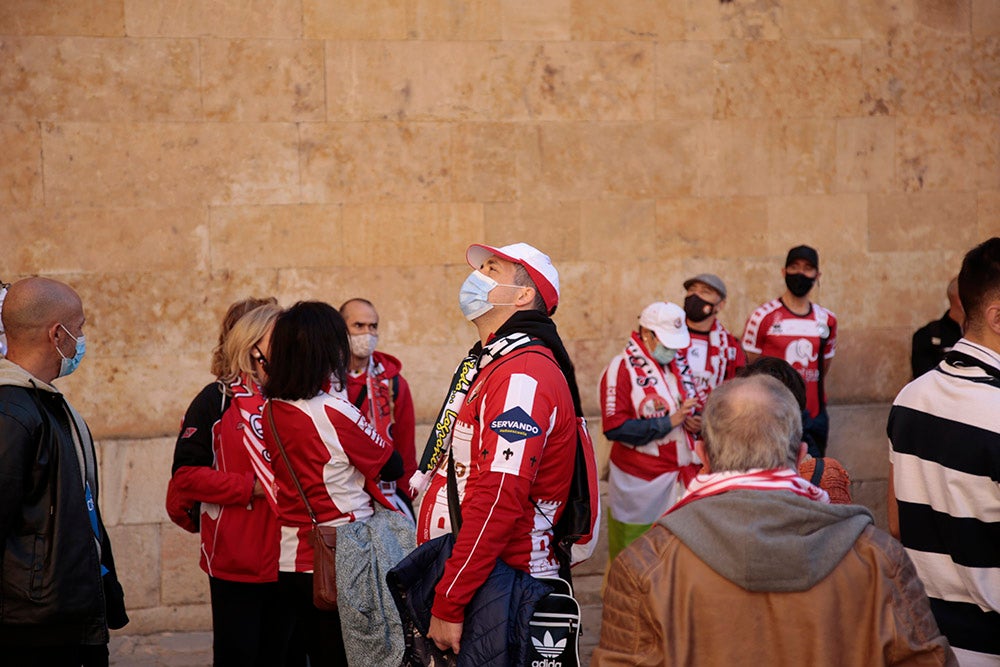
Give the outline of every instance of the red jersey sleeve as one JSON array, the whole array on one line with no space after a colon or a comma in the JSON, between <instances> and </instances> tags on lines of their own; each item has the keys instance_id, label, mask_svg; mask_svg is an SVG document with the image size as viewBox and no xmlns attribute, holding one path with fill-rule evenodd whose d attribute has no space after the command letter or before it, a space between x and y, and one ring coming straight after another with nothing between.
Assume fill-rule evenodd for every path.
<instances>
[{"instance_id":1,"label":"red jersey sleeve","mask_svg":"<svg viewBox=\"0 0 1000 667\"><path fill-rule=\"evenodd\" d=\"M393 450L381 437L354 406L345 401L340 401L340 405L335 407L329 404L324 406L328 418L335 429L341 445L351 464L356 468L368 479L377 479L381 469L388 460Z\"/></svg>"},{"instance_id":2,"label":"red jersey sleeve","mask_svg":"<svg viewBox=\"0 0 1000 667\"><path fill-rule=\"evenodd\" d=\"M413 475L417 468L415 440L415 420L413 400L408 384L402 376L398 376L398 392L394 399L394 423L392 432L393 446L403 459L404 474L400 481L399 490L408 494L408 481Z\"/></svg>"},{"instance_id":3,"label":"red jersey sleeve","mask_svg":"<svg viewBox=\"0 0 1000 667\"><path fill-rule=\"evenodd\" d=\"M827 359L831 359L835 356L837 341L837 320L835 315L828 311L828 316L829 336L827 344L827 348L823 358Z\"/></svg>"},{"instance_id":4,"label":"red jersey sleeve","mask_svg":"<svg viewBox=\"0 0 1000 667\"><path fill-rule=\"evenodd\" d=\"M602 376L600 384L600 397L602 408L602 432L607 432L619 427L627 421L636 417L631 396L631 380L623 359L619 357L614 360Z\"/></svg>"}]
</instances>

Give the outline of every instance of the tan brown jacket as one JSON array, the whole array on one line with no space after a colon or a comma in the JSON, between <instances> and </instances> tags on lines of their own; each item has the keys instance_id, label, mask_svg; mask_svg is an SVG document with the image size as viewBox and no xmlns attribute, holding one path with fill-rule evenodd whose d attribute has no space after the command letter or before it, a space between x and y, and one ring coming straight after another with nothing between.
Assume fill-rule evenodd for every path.
<instances>
[{"instance_id":1,"label":"tan brown jacket","mask_svg":"<svg viewBox=\"0 0 1000 667\"><path fill-rule=\"evenodd\" d=\"M958 665L950 648L934 621L923 586L902 546L886 533L873 527L865 510L856 506L828 506L784 492L737 491L697 501L667 516L705 558L701 557L661 522L628 547L612 565L606 586L600 644L592 656L592 667L651 665L827 665L850 666L901 665ZM682 516L684 508L698 509ZM852 520L855 527L844 531Z\"/></svg>"}]
</instances>

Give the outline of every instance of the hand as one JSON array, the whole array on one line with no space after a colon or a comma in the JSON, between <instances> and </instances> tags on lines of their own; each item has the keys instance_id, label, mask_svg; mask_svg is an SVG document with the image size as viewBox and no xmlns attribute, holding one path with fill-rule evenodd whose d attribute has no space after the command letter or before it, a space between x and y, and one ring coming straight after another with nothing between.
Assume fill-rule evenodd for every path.
<instances>
[{"instance_id":1,"label":"hand","mask_svg":"<svg viewBox=\"0 0 1000 667\"><path fill-rule=\"evenodd\" d=\"M670 415L671 426L674 428L681 425L687 417L691 416L691 412L697 405L697 398L693 397L685 400L682 404L679 409Z\"/></svg>"},{"instance_id":2,"label":"hand","mask_svg":"<svg viewBox=\"0 0 1000 667\"><path fill-rule=\"evenodd\" d=\"M259 479L255 479L253 488L252 493L252 498L257 498L264 497L265 491Z\"/></svg>"},{"instance_id":3,"label":"hand","mask_svg":"<svg viewBox=\"0 0 1000 667\"><path fill-rule=\"evenodd\" d=\"M432 615L428 633L428 638L432 639L437 647L442 651L453 650L455 654L459 654L460 642L464 623L454 623L442 620L437 617Z\"/></svg>"},{"instance_id":4,"label":"hand","mask_svg":"<svg viewBox=\"0 0 1000 667\"><path fill-rule=\"evenodd\" d=\"M700 433L702 426L702 419L701 415L689 415L684 418L683 425L684 429L693 434Z\"/></svg>"}]
</instances>

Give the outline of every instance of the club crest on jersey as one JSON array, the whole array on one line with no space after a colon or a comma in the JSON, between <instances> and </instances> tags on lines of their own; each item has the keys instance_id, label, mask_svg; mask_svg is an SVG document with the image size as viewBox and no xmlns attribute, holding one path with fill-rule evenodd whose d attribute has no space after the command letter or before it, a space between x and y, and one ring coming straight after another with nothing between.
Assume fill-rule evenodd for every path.
<instances>
[{"instance_id":1,"label":"club crest on jersey","mask_svg":"<svg viewBox=\"0 0 1000 667\"><path fill-rule=\"evenodd\" d=\"M490 423L490 429L508 442L515 442L536 436L541 434L541 428L521 407L517 406L508 410L497 417Z\"/></svg>"}]
</instances>

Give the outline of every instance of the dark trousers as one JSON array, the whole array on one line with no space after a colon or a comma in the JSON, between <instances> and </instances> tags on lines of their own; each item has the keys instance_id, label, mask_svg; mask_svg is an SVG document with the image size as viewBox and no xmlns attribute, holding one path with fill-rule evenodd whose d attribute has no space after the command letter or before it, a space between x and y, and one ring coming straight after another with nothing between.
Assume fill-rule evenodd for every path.
<instances>
[{"instance_id":1,"label":"dark trousers","mask_svg":"<svg viewBox=\"0 0 1000 667\"><path fill-rule=\"evenodd\" d=\"M285 650L283 665L305 665L304 657L308 655L310 667L348 667L338 611L329 612L317 610L313 604L312 573L279 572L279 606L283 616L278 622L279 631L284 639Z\"/></svg>"},{"instance_id":2,"label":"dark trousers","mask_svg":"<svg viewBox=\"0 0 1000 667\"><path fill-rule=\"evenodd\" d=\"M43 665L47 667L109 667L109 653L107 644L94 645L46 646L6 646L0 647L0 664L16 667L30 667Z\"/></svg>"},{"instance_id":3,"label":"dark trousers","mask_svg":"<svg viewBox=\"0 0 1000 667\"><path fill-rule=\"evenodd\" d=\"M280 613L278 583L254 583L229 581L209 576L213 619L213 663L215 667L246 666L269 667L280 664L282 644L275 630Z\"/></svg>"},{"instance_id":4,"label":"dark trousers","mask_svg":"<svg viewBox=\"0 0 1000 667\"><path fill-rule=\"evenodd\" d=\"M829 428L829 419L825 405L816 417L810 417L808 411L804 410L802 414L803 420L803 440L807 445L809 454L815 458L824 458L827 447Z\"/></svg>"}]
</instances>

